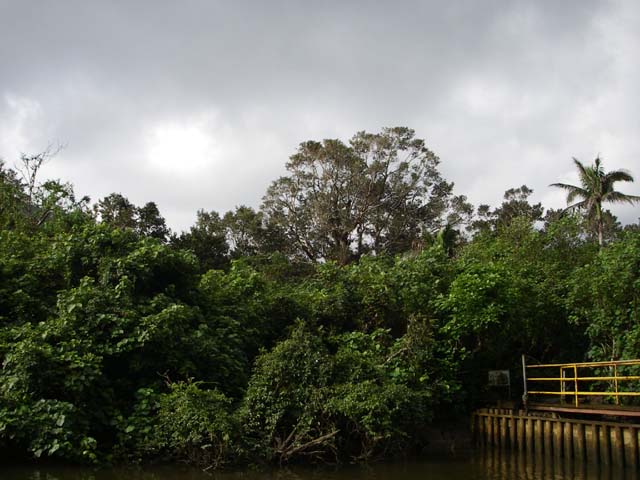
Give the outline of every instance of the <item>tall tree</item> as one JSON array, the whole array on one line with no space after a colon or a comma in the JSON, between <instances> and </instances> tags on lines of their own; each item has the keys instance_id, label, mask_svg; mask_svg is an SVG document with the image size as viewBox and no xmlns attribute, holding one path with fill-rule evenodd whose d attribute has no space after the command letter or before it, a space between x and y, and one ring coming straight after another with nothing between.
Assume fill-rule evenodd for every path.
<instances>
[{"instance_id":1,"label":"tall tree","mask_svg":"<svg viewBox=\"0 0 640 480\"><path fill-rule=\"evenodd\" d=\"M229 246L226 240L225 227L219 214L215 211L207 212L200 209L197 213L197 219L195 225L192 226L188 232L183 232L178 236L174 236L171 240L171 244L176 247L192 251L199 261L201 271L205 272L211 269L223 269L227 267L229 263L228 254Z\"/></svg>"},{"instance_id":2,"label":"tall tree","mask_svg":"<svg viewBox=\"0 0 640 480\"><path fill-rule=\"evenodd\" d=\"M28 155L22 154L20 159L21 165L14 170L5 167L3 162L0 158L0 226L4 228L24 228L28 230L63 227L63 225L51 226L61 219L67 226L75 221L83 221L89 219L87 208L89 197L85 196L77 200L72 185L56 180L39 181L42 166L55 155L58 150L54 151L49 147L44 151L35 155Z\"/></svg>"},{"instance_id":3,"label":"tall tree","mask_svg":"<svg viewBox=\"0 0 640 480\"><path fill-rule=\"evenodd\" d=\"M572 158L579 172L580 186L561 183L555 183L550 185L568 191L567 200L568 206L565 211L579 209L584 211L594 226L597 233L599 246L603 246L604 216L602 208L604 202L632 204L640 200L640 196L628 195L614 190L614 184L621 181L634 182L632 175L625 170L616 170L609 172L604 171L601 160L598 156L592 166L584 166L578 159ZM573 203L576 199L580 200Z\"/></svg>"},{"instance_id":4,"label":"tall tree","mask_svg":"<svg viewBox=\"0 0 640 480\"><path fill-rule=\"evenodd\" d=\"M28 197L26 193L23 185L15 171L5 166L4 162L0 158L0 229L14 229L19 218L25 216L29 205Z\"/></svg>"},{"instance_id":5,"label":"tall tree","mask_svg":"<svg viewBox=\"0 0 640 480\"><path fill-rule=\"evenodd\" d=\"M165 221L160 212L155 202L147 202L144 206L137 209L137 231L144 236L155 238L163 242L165 242L170 233Z\"/></svg>"},{"instance_id":6,"label":"tall tree","mask_svg":"<svg viewBox=\"0 0 640 480\"><path fill-rule=\"evenodd\" d=\"M98 201L93 208L96 215L102 222L114 227L123 229L128 228L134 230L139 234L143 236L154 238L162 242L166 242L170 234L170 231L155 202L147 202L143 207L138 207L121 194L117 193L112 193Z\"/></svg>"},{"instance_id":7,"label":"tall tree","mask_svg":"<svg viewBox=\"0 0 640 480\"><path fill-rule=\"evenodd\" d=\"M137 207L125 197L118 193L112 193L99 201L94 207L95 213L99 215L101 221L114 227L135 229L137 225Z\"/></svg>"},{"instance_id":8,"label":"tall tree","mask_svg":"<svg viewBox=\"0 0 640 480\"><path fill-rule=\"evenodd\" d=\"M380 133L359 132L346 144L337 139L304 142L286 165L290 174L273 182L264 198L263 209L269 221L281 226L285 230L294 253L313 261L332 260L345 264L367 252L380 253L396 253L408 250L418 242L426 232L435 233L448 223L447 215L454 206L467 201L455 202L452 192L453 184L445 181L438 170L439 159L412 130L404 127L384 128Z\"/></svg>"},{"instance_id":9,"label":"tall tree","mask_svg":"<svg viewBox=\"0 0 640 480\"><path fill-rule=\"evenodd\" d=\"M232 211L228 211L222 219L227 241L230 249L230 256L234 258L247 257L258 255L268 255L275 252L286 253L289 249L283 227L267 219L263 211L256 211L252 208L242 205Z\"/></svg>"},{"instance_id":10,"label":"tall tree","mask_svg":"<svg viewBox=\"0 0 640 480\"><path fill-rule=\"evenodd\" d=\"M542 220L544 211L541 203L533 204L529 204L529 197L533 194L533 190L525 185L515 188L511 188L505 191L502 204L492 211L489 205L483 204L478 207L477 214L477 219L472 223L472 228L477 231L485 231L508 227L516 218L523 219L531 223Z\"/></svg>"}]
</instances>

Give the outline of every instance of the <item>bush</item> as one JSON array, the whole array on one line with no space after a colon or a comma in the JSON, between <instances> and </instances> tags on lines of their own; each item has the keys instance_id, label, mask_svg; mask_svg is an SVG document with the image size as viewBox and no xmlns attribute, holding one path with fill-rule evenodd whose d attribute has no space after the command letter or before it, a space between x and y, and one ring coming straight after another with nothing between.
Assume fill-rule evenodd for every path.
<instances>
[{"instance_id":1,"label":"bush","mask_svg":"<svg viewBox=\"0 0 640 480\"><path fill-rule=\"evenodd\" d=\"M238 433L238 426L231 413L231 402L225 395L216 390L203 390L198 383L172 383L170 392L160 396L154 440L158 449L177 459L183 459L206 468L217 468L235 459L236 454L234 441Z\"/></svg>"}]
</instances>

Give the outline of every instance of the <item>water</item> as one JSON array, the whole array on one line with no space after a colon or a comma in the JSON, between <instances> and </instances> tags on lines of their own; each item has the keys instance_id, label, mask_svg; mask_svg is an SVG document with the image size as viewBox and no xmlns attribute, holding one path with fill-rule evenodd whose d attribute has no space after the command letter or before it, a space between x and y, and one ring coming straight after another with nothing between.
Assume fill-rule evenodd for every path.
<instances>
[{"instance_id":1,"label":"water","mask_svg":"<svg viewBox=\"0 0 640 480\"><path fill-rule=\"evenodd\" d=\"M380 464L365 466L344 466L337 468L288 468L265 472L247 470L238 472L206 473L201 470L182 466L169 466L145 468L119 468L98 470L74 467L16 467L0 466L0 480L640 480L639 471L579 463L542 457L528 456L522 453L501 452L497 450L484 450L465 457L431 459L413 462Z\"/></svg>"}]
</instances>

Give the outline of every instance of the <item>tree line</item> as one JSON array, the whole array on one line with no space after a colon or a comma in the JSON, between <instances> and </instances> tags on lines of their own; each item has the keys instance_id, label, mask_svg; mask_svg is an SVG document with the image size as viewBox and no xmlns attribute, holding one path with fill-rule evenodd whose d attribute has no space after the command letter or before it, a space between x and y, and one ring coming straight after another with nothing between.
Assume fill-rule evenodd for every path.
<instances>
[{"instance_id":1,"label":"tree line","mask_svg":"<svg viewBox=\"0 0 640 480\"><path fill-rule=\"evenodd\" d=\"M287 164L287 175L272 182L258 211L244 205L224 214L201 210L189 231L171 234L154 202L138 207L118 193L91 204L88 198L77 199L71 186L59 181L38 181L37 172L48 153L22 158L22 171L0 167L0 456L87 462L183 460L214 468L237 464L355 461L418 453L429 447L424 426L462 416L492 395L484 380L488 369L511 368L517 379L520 354L545 362L634 358L639 354L640 230L637 225L621 226L602 203L639 200L614 190L615 182L633 180L628 171L605 172L599 159L591 167L578 163L581 186L561 185L569 194L569 208L557 212L529 202L532 191L526 185L506 190L502 205L472 207L438 171L439 159L410 128L390 128L375 134L359 132L348 142L333 140L303 142Z\"/></svg>"}]
</instances>

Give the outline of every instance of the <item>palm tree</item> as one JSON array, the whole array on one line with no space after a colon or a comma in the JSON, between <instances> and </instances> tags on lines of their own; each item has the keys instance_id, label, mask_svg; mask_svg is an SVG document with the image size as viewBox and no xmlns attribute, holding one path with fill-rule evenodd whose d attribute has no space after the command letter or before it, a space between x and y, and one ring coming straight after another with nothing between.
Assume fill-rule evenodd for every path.
<instances>
[{"instance_id":1,"label":"palm tree","mask_svg":"<svg viewBox=\"0 0 640 480\"><path fill-rule=\"evenodd\" d=\"M640 196L628 195L614 190L614 183L620 181L633 182L634 180L631 174L625 170L616 170L605 173L601 160L598 156L592 166L584 166L578 159L572 158L579 171L581 187L562 183L555 183L550 186L562 188L568 192L567 199L568 206L564 211L580 209L585 211L588 218L595 222L599 245L603 246L603 219L602 202L634 204L632 203L640 201ZM575 199L581 199L574 203Z\"/></svg>"}]
</instances>

